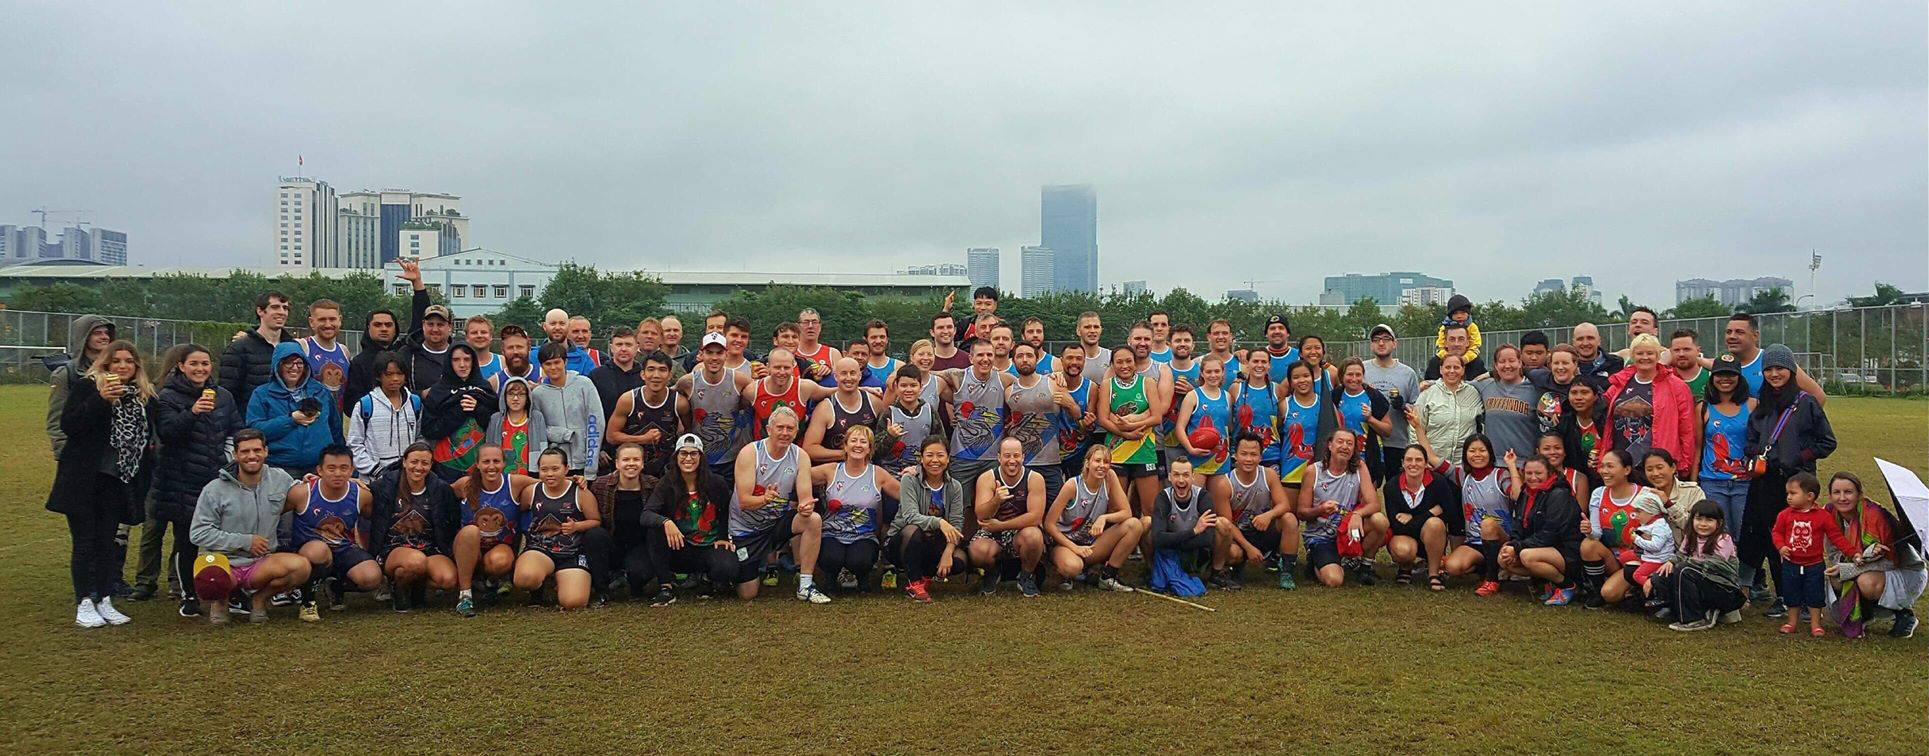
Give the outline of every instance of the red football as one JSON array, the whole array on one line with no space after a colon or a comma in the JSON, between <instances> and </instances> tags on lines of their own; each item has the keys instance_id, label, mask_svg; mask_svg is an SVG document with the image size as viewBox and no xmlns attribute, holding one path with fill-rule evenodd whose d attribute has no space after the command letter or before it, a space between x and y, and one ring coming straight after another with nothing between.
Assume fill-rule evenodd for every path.
<instances>
[{"instance_id":1,"label":"red football","mask_svg":"<svg viewBox=\"0 0 1929 756\"><path fill-rule=\"evenodd\" d=\"M1209 425L1203 425L1189 434L1188 439L1194 448L1203 451L1210 452L1218 448L1222 441L1222 437L1218 430Z\"/></svg>"}]
</instances>

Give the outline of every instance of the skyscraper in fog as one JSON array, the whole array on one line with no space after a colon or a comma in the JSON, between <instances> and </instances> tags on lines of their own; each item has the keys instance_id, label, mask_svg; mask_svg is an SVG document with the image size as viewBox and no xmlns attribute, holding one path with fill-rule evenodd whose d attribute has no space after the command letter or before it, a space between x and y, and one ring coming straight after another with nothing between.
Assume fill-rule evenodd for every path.
<instances>
[{"instance_id":1,"label":"skyscraper in fog","mask_svg":"<svg viewBox=\"0 0 1929 756\"><path fill-rule=\"evenodd\" d=\"M988 286L995 290L999 288L999 248L969 248L967 252L967 275L971 285L975 288Z\"/></svg>"},{"instance_id":2,"label":"skyscraper in fog","mask_svg":"<svg viewBox=\"0 0 1929 756\"><path fill-rule=\"evenodd\" d=\"M1096 193L1090 185L1048 185L1041 188L1041 223L1040 244L1054 252L1054 290L1060 292L1097 292L1098 248L1096 237L1097 209Z\"/></svg>"},{"instance_id":3,"label":"skyscraper in fog","mask_svg":"<svg viewBox=\"0 0 1929 756\"><path fill-rule=\"evenodd\" d=\"M1048 246L1021 246L1022 296L1029 298L1052 293L1055 289L1055 251Z\"/></svg>"}]
</instances>

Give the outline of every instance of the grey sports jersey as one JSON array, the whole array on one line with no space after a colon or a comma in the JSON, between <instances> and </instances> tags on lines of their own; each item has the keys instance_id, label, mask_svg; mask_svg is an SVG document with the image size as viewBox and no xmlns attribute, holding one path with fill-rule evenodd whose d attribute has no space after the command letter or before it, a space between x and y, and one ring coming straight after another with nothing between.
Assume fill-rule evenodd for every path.
<instances>
[{"instance_id":1,"label":"grey sports jersey","mask_svg":"<svg viewBox=\"0 0 1929 756\"><path fill-rule=\"evenodd\" d=\"M936 407L941 403L941 382L937 376L927 374L925 382L919 393L920 400L927 406Z\"/></svg>"},{"instance_id":2,"label":"grey sports jersey","mask_svg":"<svg viewBox=\"0 0 1929 756\"><path fill-rule=\"evenodd\" d=\"M835 468L832 479L825 491L822 534L846 545L877 537L879 512L882 496L876 481L875 471L869 464L856 476L848 475L846 465L840 464Z\"/></svg>"},{"instance_id":3,"label":"grey sports jersey","mask_svg":"<svg viewBox=\"0 0 1929 756\"><path fill-rule=\"evenodd\" d=\"M1077 544L1089 545L1095 540L1088 531L1093 520L1106 514L1109 510L1109 488L1101 482L1095 490L1088 490L1082 475L1067 480L1065 490L1073 491L1073 498L1068 501L1057 522L1058 530Z\"/></svg>"},{"instance_id":4,"label":"grey sports jersey","mask_svg":"<svg viewBox=\"0 0 1929 756\"><path fill-rule=\"evenodd\" d=\"M915 413L908 413L896 403L886 409L886 423L898 425L903 431L878 463L894 474L899 474L916 464L923 443L933 429L937 404L933 402L923 402Z\"/></svg>"},{"instance_id":5,"label":"grey sports jersey","mask_svg":"<svg viewBox=\"0 0 1929 756\"><path fill-rule=\"evenodd\" d=\"M1315 518L1302 533L1306 542L1331 542L1336 539L1340 522L1359 505L1360 481L1357 471L1350 469L1340 475L1332 475L1324 464L1316 464L1313 471L1316 476L1314 482L1315 504L1333 501L1339 503L1338 511L1330 515Z\"/></svg>"},{"instance_id":6,"label":"grey sports jersey","mask_svg":"<svg viewBox=\"0 0 1929 756\"><path fill-rule=\"evenodd\" d=\"M706 382L703 371L693 373L690 400L695 431L704 444L706 462L712 465L731 464L742 447L742 434L738 433L737 411L740 400L740 392L731 370L725 370L717 383Z\"/></svg>"},{"instance_id":7,"label":"grey sports jersey","mask_svg":"<svg viewBox=\"0 0 1929 756\"><path fill-rule=\"evenodd\" d=\"M756 464L753 493L766 493L773 498L762 507L754 510L746 510L740 506L741 502L733 492L730 514L730 531L733 537L747 536L771 527L790 508L799 470L798 457L800 450L795 444L789 445L780 459L768 455L769 439L754 442Z\"/></svg>"},{"instance_id":8,"label":"grey sports jersey","mask_svg":"<svg viewBox=\"0 0 1929 756\"><path fill-rule=\"evenodd\" d=\"M1020 380L1013 380L1008 399L1006 430L1008 436L1020 440L1023 446L1026 466L1057 465L1062 461L1062 450L1057 442L1055 430L1060 409L1054 401L1049 380L1043 375L1034 374L1037 383L1029 388L1022 387Z\"/></svg>"},{"instance_id":9,"label":"grey sports jersey","mask_svg":"<svg viewBox=\"0 0 1929 756\"><path fill-rule=\"evenodd\" d=\"M1170 504L1166 517L1165 531L1170 533L1191 532L1201 517L1201 501L1205 496L1197 486L1193 488L1191 498L1182 502L1169 485L1163 492Z\"/></svg>"},{"instance_id":10,"label":"grey sports jersey","mask_svg":"<svg viewBox=\"0 0 1929 756\"><path fill-rule=\"evenodd\" d=\"M994 372L985 380L978 380L971 369L965 369L952 399L959 418L952 434L950 451L956 460L971 461L996 458L996 449L1004 426L1005 414L1003 383L999 373Z\"/></svg>"},{"instance_id":11,"label":"grey sports jersey","mask_svg":"<svg viewBox=\"0 0 1929 756\"><path fill-rule=\"evenodd\" d=\"M1239 526L1244 527L1250 526L1254 517L1272 509L1271 491L1266 480L1264 467L1254 469L1253 478L1250 482L1242 482L1241 475L1236 468L1230 471L1227 477L1231 490L1229 500L1231 509L1236 513L1236 521Z\"/></svg>"}]
</instances>

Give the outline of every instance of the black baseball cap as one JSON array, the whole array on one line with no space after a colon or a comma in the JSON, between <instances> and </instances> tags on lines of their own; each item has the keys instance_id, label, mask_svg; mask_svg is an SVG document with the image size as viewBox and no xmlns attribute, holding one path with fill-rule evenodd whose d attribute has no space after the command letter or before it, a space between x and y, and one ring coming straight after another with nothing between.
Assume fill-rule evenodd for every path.
<instances>
[{"instance_id":1,"label":"black baseball cap","mask_svg":"<svg viewBox=\"0 0 1929 756\"><path fill-rule=\"evenodd\" d=\"M1741 375L1739 360L1731 353L1724 352L1714 359L1710 374L1732 373L1730 374Z\"/></svg>"}]
</instances>

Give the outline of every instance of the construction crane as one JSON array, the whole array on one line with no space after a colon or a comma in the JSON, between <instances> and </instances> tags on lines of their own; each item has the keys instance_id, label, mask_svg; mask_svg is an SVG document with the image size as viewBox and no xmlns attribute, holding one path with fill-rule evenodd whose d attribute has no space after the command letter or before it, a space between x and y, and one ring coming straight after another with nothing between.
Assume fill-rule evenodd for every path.
<instances>
[{"instance_id":1,"label":"construction crane","mask_svg":"<svg viewBox=\"0 0 1929 756\"><path fill-rule=\"evenodd\" d=\"M51 215L56 216L71 216L75 217L74 225L79 226L90 225L85 216L92 211L83 209L51 210L43 208L36 208L30 212L40 216L39 226L47 228L47 217Z\"/></svg>"}]
</instances>

